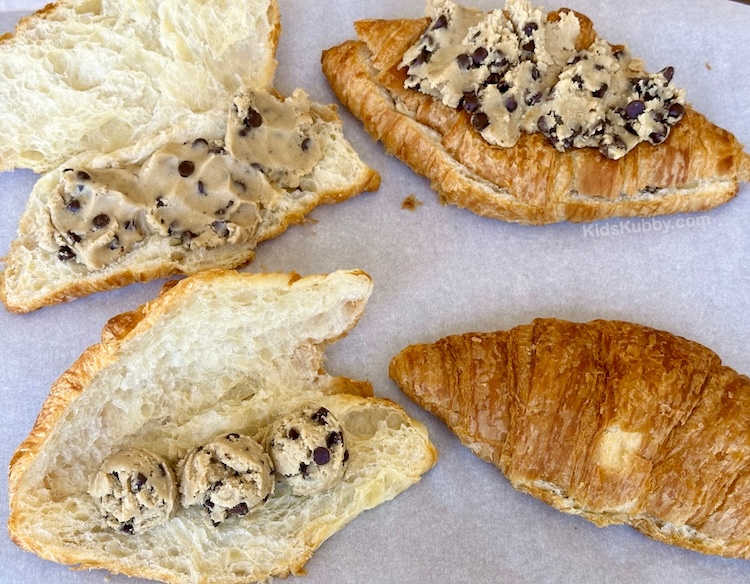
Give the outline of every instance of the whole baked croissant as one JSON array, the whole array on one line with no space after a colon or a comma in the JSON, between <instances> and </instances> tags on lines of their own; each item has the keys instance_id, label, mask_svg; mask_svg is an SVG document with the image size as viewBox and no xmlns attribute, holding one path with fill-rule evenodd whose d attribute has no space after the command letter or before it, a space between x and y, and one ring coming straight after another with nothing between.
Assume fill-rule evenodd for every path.
<instances>
[{"instance_id":1,"label":"whole baked croissant","mask_svg":"<svg viewBox=\"0 0 750 584\"><path fill-rule=\"evenodd\" d=\"M449 336L433 344L408 346L390 363L390 375L408 396L446 422L463 443L482 458L496 465L517 489L529 493L561 511L582 516L600 526L625 523L655 539L705 553L750 558L750 379L721 364L718 355L701 345L669 333L625 322L599 320L583 324L551 319L540 319L507 331Z\"/></svg>"}]
</instances>

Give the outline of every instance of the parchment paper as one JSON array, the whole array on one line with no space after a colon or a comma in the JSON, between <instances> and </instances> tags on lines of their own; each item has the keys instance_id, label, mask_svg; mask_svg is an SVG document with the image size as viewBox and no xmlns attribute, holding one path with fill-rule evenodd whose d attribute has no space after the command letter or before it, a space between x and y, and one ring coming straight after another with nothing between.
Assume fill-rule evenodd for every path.
<instances>
[{"instance_id":1,"label":"parchment paper","mask_svg":"<svg viewBox=\"0 0 750 584\"><path fill-rule=\"evenodd\" d=\"M652 541L628 527L597 528L581 518L565 515L511 488L499 471L475 457L437 420L409 401L386 376L389 359L409 343L433 341L446 334L509 328L543 315L582 321L598 318L618 318L664 329L708 345L736 370L750 374L750 299L749 250L750 187L743 185L737 199L709 213L528 228L481 218L461 209L441 206L427 183L369 139L360 124L342 108L345 132L362 157L383 175L380 191L312 212L313 222L291 228L283 236L262 244L249 270L323 273L342 268L362 268L372 275L376 288L362 320L349 336L329 349L329 372L372 381L377 394L391 398L428 425L441 459L422 481L392 501L365 513L325 543L310 560L304 584L427 582L458 583L746 583L750 577L750 562L701 555ZM686 88L689 103L750 146L750 7L726 0L632 0L626 3L601 0L571 0L566 4L592 17L601 36L614 43L623 42L654 71L674 65L676 83ZM0 460L6 466L15 448L26 436L52 383L98 336L107 319L155 297L162 281L96 295L19 317L0 310ZM300 85L317 101L336 102L318 65L322 50L354 37L352 20L422 16L423 2L344 0L280 0L283 30L278 53L277 87L286 94ZM7 536L0 536L0 582L136 582L99 571L76 572L17 549ZM35 177L29 171L0 174L0 255L7 251ZM0 523L7 521L7 477L0 472ZM21 13L0 15L0 30L10 30ZM0 2L0 10L35 8L27 2ZM402 210L402 201L411 194L421 203L414 211ZM489 0L475 3L487 10L500 4ZM561 6L546 0L540 3L550 10Z\"/></svg>"}]
</instances>

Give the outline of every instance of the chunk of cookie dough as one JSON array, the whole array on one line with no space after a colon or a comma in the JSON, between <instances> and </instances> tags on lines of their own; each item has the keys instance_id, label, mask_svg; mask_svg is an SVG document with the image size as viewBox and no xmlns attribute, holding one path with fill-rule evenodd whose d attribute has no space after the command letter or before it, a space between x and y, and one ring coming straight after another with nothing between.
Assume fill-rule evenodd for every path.
<instances>
[{"instance_id":1,"label":"chunk of cookie dough","mask_svg":"<svg viewBox=\"0 0 750 584\"><path fill-rule=\"evenodd\" d=\"M177 500L177 488L175 478L168 463L161 457L144 449L132 448L118 451L105 459L90 484L89 493L94 499L107 525L117 531L128 534L137 535L168 520L171 516Z\"/></svg>"},{"instance_id":2,"label":"chunk of cookie dough","mask_svg":"<svg viewBox=\"0 0 750 584\"><path fill-rule=\"evenodd\" d=\"M349 457L341 425L329 410L323 407L308 406L276 421L268 434L268 448L278 474L286 480L294 493L300 495L309 495L326 490L335 485L344 475Z\"/></svg>"},{"instance_id":3,"label":"chunk of cookie dough","mask_svg":"<svg viewBox=\"0 0 750 584\"><path fill-rule=\"evenodd\" d=\"M242 517L259 507L273 494L275 486L275 475L272 461L261 445L250 437L233 433L216 439L208 444L193 449L179 462L178 471L180 478L179 490L183 507L201 505L205 511L208 523L216 527L230 516Z\"/></svg>"}]
</instances>

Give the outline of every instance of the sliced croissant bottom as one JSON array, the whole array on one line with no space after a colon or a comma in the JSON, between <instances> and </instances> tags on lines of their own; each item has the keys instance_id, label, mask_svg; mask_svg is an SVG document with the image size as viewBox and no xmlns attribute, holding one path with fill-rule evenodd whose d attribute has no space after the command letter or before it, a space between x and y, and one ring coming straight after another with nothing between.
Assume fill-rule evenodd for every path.
<instances>
[{"instance_id":1,"label":"sliced croissant bottom","mask_svg":"<svg viewBox=\"0 0 750 584\"><path fill-rule=\"evenodd\" d=\"M750 157L731 133L716 126L690 107L664 143L656 147L643 143L619 160L610 160L591 148L559 152L540 135L523 134L517 145L509 149L490 146L471 125L468 114L448 107L431 97L404 87L406 72L397 68L406 50L417 41L430 22L425 18L417 20L365 20L354 23L359 40L346 42L323 53L322 68L338 99L361 121L373 138L382 142L387 152L400 158L416 172L428 178L443 201L492 218L528 224L543 224L562 221L582 222L616 216L627 217L707 210L731 200L738 192L738 183L750 181ZM597 38L589 19L577 13L582 24L579 42L583 48Z\"/></svg>"},{"instance_id":2,"label":"sliced croissant bottom","mask_svg":"<svg viewBox=\"0 0 750 584\"><path fill-rule=\"evenodd\" d=\"M408 396L444 421L472 452L499 467L515 488L530 494L561 511L585 517L597 525L628 524L656 540L710 554L750 559L750 431L750 379L721 364L718 355L701 345L666 332L624 322L599 320L583 324L551 319L540 319L507 331L449 336L434 343L407 347L391 361L390 375Z\"/></svg>"},{"instance_id":3,"label":"sliced croissant bottom","mask_svg":"<svg viewBox=\"0 0 750 584\"><path fill-rule=\"evenodd\" d=\"M345 335L359 319L373 284L364 272L353 271L301 278L294 274L242 274L231 271L209 271L167 286L158 298L136 310L112 318L104 328L101 343L90 348L55 383L31 432L11 459L9 482L10 499L9 534L16 544L47 559L82 568L104 568L112 572L169 582L244 583L304 572L303 566L322 542L362 512L392 498L416 482L434 464L436 455L424 427L389 400L373 398L370 383L329 376L322 368L323 346ZM122 448L144 448L173 462L191 448L231 431L254 436L279 416L308 403L321 404L342 423L350 456L343 480L327 491L307 496L294 495L282 482L261 509L211 528L199 508L179 509L171 519L136 536L108 529L87 492L88 482L104 458Z\"/></svg>"}]
</instances>

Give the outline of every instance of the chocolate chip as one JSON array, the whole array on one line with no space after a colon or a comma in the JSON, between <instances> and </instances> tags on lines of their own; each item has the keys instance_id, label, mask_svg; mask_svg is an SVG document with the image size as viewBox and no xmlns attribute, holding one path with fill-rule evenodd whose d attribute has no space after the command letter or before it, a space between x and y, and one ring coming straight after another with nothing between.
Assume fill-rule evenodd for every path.
<instances>
[{"instance_id":1,"label":"chocolate chip","mask_svg":"<svg viewBox=\"0 0 750 584\"><path fill-rule=\"evenodd\" d=\"M132 535L134 534L134 526L133 528L132 520L131 520L121 526L120 531L127 534Z\"/></svg>"},{"instance_id":2,"label":"chocolate chip","mask_svg":"<svg viewBox=\"0 0 750 584\"><path fill-rule=\"evenodd\" d=\"M312 142L311 138L307 137L302 141L301 146L302 151L306 152L310 147L312 143Z\"/></svg>"},{"instance_id":3,"label":"chocolate chip","mask_svg":"<svg viewBox=\"0 0 750 584\"><path fill-rule=\"evenodd\" d=\"M501 80L502 78L499 73L491 73L487 78L485 82L486 84L490 85L494 85L498 84Z\"/></svg>"},{"instance_id":4,"label":"chocolate chip","mask_svg":"<svg viewBox=\"0 0 750 584\"><path fill-rule=\"evenodd\" d=\"M464 94L463 101L463 106L465 110L469 113L474 113L478 109L480 105L480 101L477 95L474 93L469 92Z\"/></svg>"},{"instance_id":5,"label":"chocolate chip","mask_svg":"<svg viewBox=\"0 0 750 584\"><path fill-rule=\"evenodd\" d=\"M525 99L525 103L530 106L535 105L535 104L540 102L541 100L541 93L536 93L534 94L526 97Z\"/></svg>"},{"instance_id":6,"label":"chocolate chip","mask_svg":"<svg viewBox=\"0 0 750 584\"><path fill-rule=\"evenodd\" d=\"M82 239L82 237L74 232L69 230L67 233L68 238L74 242L75 243L79 243Z\"/></svg>"},{"instance_id":7,"label":"chocolate chip","mask_svg":"<svg viewBox=\"0 0 750 584\"><path fill-rule=\"evenodd\" d=\"M123 226L125 230L132 230L135 226L135 222L131 220L126 220Z\"/></svg>"},{"instance_id":8,"label":"chocolate chip","mask_svg":"<svg viewBox=\"0 0 750 584\"><path fill-rule=\"evenodd\" d=\"M679 118L683 116L684 112L684 108L681 104L677 103L673 103L669 108L668 113L668 117L673 118Z\"/></svg>"},{"instance_id":9,"label":"chocolate chip","mask_svg":"<svg viewBox=\"0 0 750 584\"><path fill-rule=\"evenodd\" d=\"M162 198L160 197L159 196L156 200L156 207L158 208L166 206L166 204Z\"/></svg>"},{"instance_id":10,"label":"chocolate chip","mask_svg":"<svg viewBox=\"0 0 750 584\"><path fill-rule=\"evenodd\" d=\"M299 437L299 431L295 428L290 428L288 431L287 435L289 439L293 440L297 440Z\"/></svg>"},{"instance_id":11,"label":"chocolate chip","mask_svg":"<svg viewBox=\"0 0 750 584\"><path fill-rule=\"evenodd\" d=\"M192 175L195 170L195 164L191 161L185 160L179 163L178 170L180 176L185 177Z\"/></svg>"},{"instance_id":12,"label":"chocolate chip","mask_svg":"<svg viewBox=\"0 0 750 584\"><path fill-rule=\"evenodd\" d=\"M238 134L241 139L242 138L246 137L248 133L248 129L247 128L243 128L238 131Z\"/></svg>"},{"instance_id":13,"label":"chocolate chip","mask_svg":"<svg viewBox=\"0 0 750 584\"><path fill-rule=\"evenodd\" d=\"M242 121L244 125L249 128L256 128L261 126L263 122L262 116L254 109L251 106L248 110L246 118Z\"/></svg>"},{"instance_id":14,"label":"chocolate chip","mask_svg":"<svg viewBox=\"0 0 750 584\"><path fill-rule=\"evenodd\" d=\"M638 136L638 132L636 131L631 123L625 123L624 127L626 131L635 136Z\"/></svg>"},{"instance_id":15,"label":"chocolate chip","mask_svg":"<svg viewBox=\"0 0 750 584\"><path fill-rule=\"evenodd\" d=\"M313 452L313 459L317 465L323 465L327 464L330 460L330 452L327 448L323 447L316 447Z\"/></svg>"},{"instance_id":16,"label":"chocolate chip","mask_svg":"<svg viewBox=\"0 0 750 584\"><path fill-rule=\"evenodd\" d=\"M517 104L516 100L512 97L511 97L506 100L505 104L506 110L510 113L514 112L517 108Z\"/></svg>"},{"instance_id":17,"label":"chocolate chip","mask_svg":"<svg viewBox=\"0 0 750 584\"><path fill-rule=\"evenodd\" d=\"M531 71L531 76L533 80L539 80L541 74L538 68L537 67L533 67Z\"/></svg>"},{"instance_id":18,"label":"chocolate chip","mask_svg":"<svg viewBox=\"0 0 750 584\"><path fill-rule=\"evenodd\" d=\"M209 148L208 152L209 154L222 155L226 153L226 150L221 146L216 146Z\"/></svg>"},{"instance_id":19,"label":"chocolate chip","mask_svg":"<svg viewBox=\"0 0 750 584\"><path fill-rule=\"evenodd\" d=\"M635 119L641 114L645 111L645 105L642 101L638 100L634 100L629 103L626 107L626 116L630 119Z\"/></svg>"},{"instance_id":20,"label":"chocolate chip","mask_svg":"<svg viewBox=\"0 0 750 584\"><path fill-rule=\"evenodd\" d=\"M90 176L87 172L83 171L78 171L77 173L77 177L82 180L90 180L91 177Z\"/></svg>"},{"instance_id":21,"label":"chocolate chip","mask_svg":"<svg viewBox=\"0 0 750 584\"><path fill-rule=\"evenodd\" d=\"M241 436L237 433L231 433L227 435L226 434L226 439L231 441L238 440L240 437Z\"/></svg>"},{"instance_id":22,"label":"chocolate chip","mask_svg":"<svg viewBox=\"0 0 750 584\"><path fill-rule=\"evenodd\" d=\"M120 246L119 237L115 236L110 242L108 248L113 251L119 248Z\"/></svg>"},{"instance_id":23,"label":"chocolate chip","mask_svg":"<svg viewBox=\"0 0 750 584\"><path fill-rule=\"evenodd\" d=\"M327 438L327 445L329 449L334 446L343 442L343 437L341 432L331 432Z\"/></svg>"},{"instance_id":24,"label":"chocolate chip","mask_svg":"<svg viewBox=\"0 0 750 584\"><path fill-rule=\"evenodd\" d=\"M180 237L182 245L183 244L187 244L193 239L198 236L195 233L189 230L184 230L186 231L183 231Z\"/></svg>"},{"instance_id":25,"label":"chocolate chip","mask_svg":"<svg viewBox=\"0 0 750 584\"><path fill-rule=\"evenodd\" d=\"M660 130L649 135L649 139L652 144L660 144L665 140L666 136L666 132L664 130Z\"/></svg>"},{"instance_id":26,"label":"chocolate chip","mask_svg":"<svg viewBox=\"0 0 750 584\"><path fill-rule=\"evenodd\" d=\"M93 218L92 222L93 226L97 229L101 229L105 227L109 224L110 220L109 216L105 214L99 214Z\"/></svg>"},{"instance_id":27,"label":"chocolate chip","mask_svg":"<svg viewBox=\"0 0 750 584\"><path fill-rule=\"evenodd\" d=\"M327 417L330 412L324 407L320 407L311 417L312 420L321 425L325 425L327 422Z\"/></svg>"},{"instance_id":28,"label":"chocolate chip","mask_svg":"<svg viewBox=\"0 0 750 584\"><path fill-rule=\"evenodd\" d=\"M198 181L197 182L197 188L198 192L202 195L206 195L206 191L204 182L200 180Z\"/></svg>"},{"instance_id":29,"label":"chocolate chip","mask_svg":"<svg viewBox=\"0 0 750 584\"><path fill-rule=\"evenodd\" d=\"M412 62L409 66L418 66L426 63L430 60L432 53L425 48L420 53Z\"/></svg>"},{"instance_id":30,"label":"chocolate chip","mask_svg":"<svg viewBox=\"0 0 750 584\"><path fill-rule=\"evenodd\" d=\"M309 465L303 462L304 463L300 463L299 468L299 473L305 478L307 477L309 473L308 469Z\"/></svg>"},{"instance_id":31,"label":"chocolate chip","mask_svg":"<svg viewBox=\"0 0 750 584\"><path fill-rule=\"evenodd\" d=\"M537 30L538 30L538 26L535 22L530 22L524 26L523 31L526 36L532 36L533 32Z\"/></svg>"},{"instance_id":32,"label":"chocolate chip","mask_svg":"<svg viewBox=\"0 0 750 584\"><path fill-rule=\"evenodd\" d=\"M578 88L578 89L582 89L584 84L583 78L579 75L574 75L571 80L574 84L575 83Z\"/></svg>"},{"instance_id":33,"label":"chocolate chip","mask_svg":"<svg viewBox=\"0 0 750 584\"><path fill-rule=\"evenodd\" d=\"M471 66L473 62L472 58L466 53L458 55L456 59L458 65L460 69L464 70L468 70Z\"/></svg>"},{"instance_id":34,"label":"chocolate chip","mask_svg":"<svg viewBox=\"0 0 750 584\"><path fill-rule=\"evenodd\" d=\"M488 55L488 51L483 47L479 47L472 53L472 60L475 66L479 66L486 59Z\"/></svg>"},{"instance_id":35,"label":"chocolate chip","mask_svg":"<svg viewBox=\"0 0 750 584\"><path fill-rule=\"evenodd\" d=\"M489 124L489 120L487 115L483 112L479 112L472 116L471 121L472 125L477 131L481 131L486 128Z\"/></svg>"},{"instance_id":36,"label":"chocolate chip","mask_svg":"<svg viewBox=\"0 0 750 584\"><path fill-rule=\"evenodd\" d=\"M522 49L529 52L533 52L535 49L535 42L532 40L522 45Z\"/></svg>"},{"instance_id":37,"label":"chocolate chip","mask_svg":"<svg viewBox=\"0 0 750 584\"><path fill-rule=\"evenodd\" d=\"M66 205L66 209L71 212L74 213L78 212L80 209L80 203L77 199L73 199Z\"/></svg>"},{"instance_id":38,"label":"chocolate chip","mask_svg":"<svg viewBox=\"0 0 750 584\"><path fill-rule=\"evenodd\" d=\"M62 261L67 261L72 260L75 256L75 252L68 246L61 246L58 251L58 259Z\"/></svg>"},{"instance_id":39,"label":"chocolate chip","mask_svg":"<svg viewBox=\"0 0 750 584\"><path fill-rule=\"evenodd\" d=\"M506 93L510 88L510 87L506 82L498 87L498 91L502 94Z\"/></svg>"},{"instance_id":40,"label":"chocolate chip","mask_svg":"<svg viewBox=\"0 0 750 584\"><path fill-rule=\"evenodd\" d=\"M549 130L549 126L548 125L546 116L540 116L537 122L537 128L542 134L546 134Z\"/></svg>"},{"instance_id":41,"label":"chocolate chip","mask_svg":"<svg viewBox=\"0 0 750 584\"><path fill-rule=\"evenodd\" d=\"M138 473L136 477L135 481L132 482L132 486L135 492L140 491L147 482L147 477L141 473Z\"/></svg>"},{"instance_id":42,"label":"chocolate chip","mask_svg":"<svg viewBox=\"0 0 750 584\"><path fill-rule=\"evenodd\" d=\"M237 505L229 509L229 513L239 516L243 516L249 513L248 506L246 502L242 502Z\"/></svg>"},{"instance_id":43,"label":"chocolate chip","mask_svg":"<svg viewBox=\"0 0 750 584\"><path fill-rule=\"evenodd\" d=\"M224 238L229 238L230 232L226 221L214 221L211 225L213 231L218 235Z\"/></svg>"},{"instance_id":44,"label":"chocolate chip","mask_svg":"<svg viewBox=\"0 0 750 584\"><path fill-rule=\"evenodd\" d=\"M608 88L608 84L604 83L599 89L593 92L592 91L592 96L599 99L603 98Z\"/></svg>"},{"instance_id":45,"label":"chocolate chip","mask_svg":"<svg viewBox=\"0 0 750 584\"><path fill-rule=\"evenodd\" d=\"M194 148L201 148L206 147L208 146L208 142L204 139L203 138L199 138L195 140L194 140L192 144L193 149Z\"/></svg>"},{"instance_id":46,"label":"chocolate chip","mask_svg":"<svg viewBox=\"0 0 750 584\"><path fill-rule=\"evenodd\" d=\"M349 457L349 451L347 450L345 450L343 458L342 463L346 463L348 461Z\"/></svg>"},{"instance_id":47,"label":"chocolate chip","mask_svg":"<svg viewBox=\"0 0 750 584\"><path fill-rule=\"evenodd\" d=\"M674 68L671 66L669 66L665 68L659 72L664 76L667 81L667 82L671 82L672 79L674 75Z\"/></svg>"},{"instance_id":48,"label":"chocolate chip","mask_svg":"<svg viewBox=\"0 0 750 584\"><path fill-rule=\"evenodd\" d=\"M443 28L448 25L447 19L445 15L440 15L436 21L434 23L432 27L434 31L435 30L438 29Z\"/></svg>"},{"instance_id":49,"label":"chocolate chip","mask_svg":"<svg viewBox=\"0 0 750 584\"><path fill-rule=\"evenodd\" d=\"M209 510L214 509L212 508L216 505L208 498L206 498L203 503L203 506Z\"/></svg>"}]
</instances>

